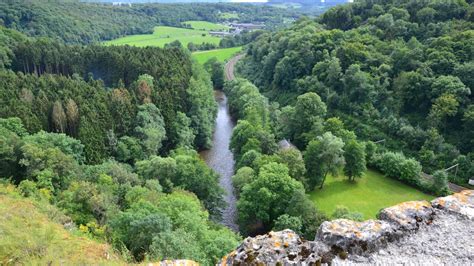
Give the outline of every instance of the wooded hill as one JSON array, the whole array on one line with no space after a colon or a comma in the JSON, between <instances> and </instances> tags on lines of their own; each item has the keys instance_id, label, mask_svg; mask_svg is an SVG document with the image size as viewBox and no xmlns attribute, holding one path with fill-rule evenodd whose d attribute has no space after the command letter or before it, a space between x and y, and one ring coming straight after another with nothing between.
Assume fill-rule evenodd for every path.
<instances>
[{"instance_id":1,"label":"wooded hill","mask_svg":"<svg viewBox=\"0 0 474 266\"><path fill-rule=\"evenodd\" d=\"M73 44L84 44L113 39L127 35L152 33L154 27L160 25L182 27L181 22L196 20L201 20L213 22L225 21L221 13L235 12L239 17L232 19L241 22L263 22L269 27L281 26L287 19L298 18L297 11L281 9L267 6L244 4L217 3L161 4L133 4L130 8L128 5L114 6L110 4L88 3L83 3L72 1L40 1L32 0L30 1L1 1L0 6L0 25L20 31L29 36L42 36Z\"/></svg>"},{"instance_id":2,"label":"wooded hill","mask_svg":"<svg viewBox=\"0 0 474 266\"><path fill-rule=\"evenodd\" d=\"M283 108L280 117L282 128L280 137L289 138L303 150L313 136L320 136L321 125L307 125L305 130L298 132L288 122L298 95L310 92L318 93L329 109L326 117L339 117L349 130L353 130L360 139L376 141L385 140L381 144L394 151L403 151L406 155L417 158L422 164L424 171L430 173L460 163L456 177L452 171L450 180L459 183L467 183L468 178L474 176L474 104L473 100L474 78L474 5L472 1L362 1L332 8L317 20L301 19L290 28L274 33L265 33L249 46L246 57L241 64L241 72L259 87L263 93L287 108Z\"/></svg>"}]
</instances>

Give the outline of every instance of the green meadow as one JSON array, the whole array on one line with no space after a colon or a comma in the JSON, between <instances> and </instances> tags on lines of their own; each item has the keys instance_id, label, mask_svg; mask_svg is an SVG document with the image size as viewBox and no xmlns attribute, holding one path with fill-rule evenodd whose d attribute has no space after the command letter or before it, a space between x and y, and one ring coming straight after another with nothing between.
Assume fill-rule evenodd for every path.
<instances>
[{"instance_id":1,"label":"green meadow","mask_svg":"<svg viewBox=\"0 0 474 266\"><path fill-rule=\"evenodd\" d=\"M181 24L186 25L192 26L191 27L192 29L204 31L225 31L229 29L229 27L225 25L219 24L214 23L205 21L186 21Z\"/></svg>"},{"instance_id":2,"label":"green meadow","mask_svg":"<svg viewBox=\"0 0 474 266\"><path fill-rule=\"evenodd\" d=\"M217 50L202 51L194 52L192 55L197 61L199 64L203 64L209 60L210 58L215 57L219 60L217 61L223 62L230 58L234 55L242 50L242 47L231 47L233 48L215 49Z\"/></svg>"},{"instance_id":3,"label":"green meadow","mask_svg":"<svg viewBox=\"0 0 474 266\"><path fill-rule=\"evenodd\" d=\"M384 176L376 171L368 170L362 178L356 179L356 182L350 182L346 177L342 176L336 177L328 176L326 181L322 190L316 188L310 195L311 200L315 203L318 209L330 216L338 205L345 206L351 211L363 213L364 219L370 219L375 218L380 209L394 205L405 201L418 200L430 200L435 197L425 194L418 190L393 179Z\"/></svg>"},{"instance_id":4,"label":"green meadow","mask_svg":"<svg viewBox=\"0 0 474 266\"><path fill-rule=\"evenodd\" d=\"M187 46L191 42L195 44L210 43L218 45L221 39L220 37L216 37L212 36L206 31L191 29L180 28L164 26L157 26L152 34L132 35L105 42L105 45L128 45L141 47L150 46L155 46L164 47L165 44L170 43L177 40L181 42L183 46Z\"/></svg>"}]
</instances>

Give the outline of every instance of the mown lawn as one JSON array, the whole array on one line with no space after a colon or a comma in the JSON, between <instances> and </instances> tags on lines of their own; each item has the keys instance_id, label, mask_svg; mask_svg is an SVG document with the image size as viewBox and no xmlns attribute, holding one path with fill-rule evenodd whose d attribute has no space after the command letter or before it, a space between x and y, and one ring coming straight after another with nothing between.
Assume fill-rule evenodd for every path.
<instances>
[{"instance_id":1,"label":"mown lawn","mask_svg":"<svg viewBox=\"0 0 474 266\"><path fill-rule=\"evenodd\" d=\"M206 31L191 29L180 28L164 26L155 27L153 34L132 35L105 42L104 45L129 45L141 47L150 46L157 46L162 47L166 44L178 40L185 47L191 42L195 44L210 43L218 45L221 39L220 37L216 37L212 36Z\"/></svg>"},{"instance_id":2,"label":"mown lawn","mask_svg":"<svg viewBox=\"0 0 474 266\"><path fill-rule=\"evenodd\" d=\"M435 197L425 194L418 190L393 179L384 176L376 171L368 170L362 178L357 179L355 183L348 181L346 177L341 176L335 178L329 175L322 190L317 188L309 194L311 199L316 205L318 209L329 215L331 215L337 206L340 205L347 207L350 211L354 211L362 213L365 219L375 218L380 209L394 205L401 202L415 200L430 200Z\"/></svg>"},{"instance_id":3,"label":"mown lawn","mask_svg":"<svg viewBox=\"0 0 474 266\"><path fill-rule=\"evenodd\" d=\"M202 51L194 52L192 55L197 61L199 64L203 64L209 60L210 58L215 57L219 60L217 61L223 62L230 58L234 55L242 50L242 47L231 47L233 48L215 49L217 50Z\"/></svg>"},{"instance_id":4,"label":"mown lawn","mask_svg":"<svg viewBox=\"0 0 474 266\"><path fill-rule=\"evenodd\" d=\"M190 25L193 29L207 31L215 31L228 30L229 28L228 26L220 24L210 22L206 21L186 21L181 24L186 24Z\"/></svg>"}]
</instances>

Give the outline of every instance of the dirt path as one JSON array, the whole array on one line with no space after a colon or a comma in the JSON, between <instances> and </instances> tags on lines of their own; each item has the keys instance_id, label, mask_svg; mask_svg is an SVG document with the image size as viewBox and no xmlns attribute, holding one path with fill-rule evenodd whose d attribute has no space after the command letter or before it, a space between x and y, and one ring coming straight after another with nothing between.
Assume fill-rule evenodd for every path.
<instances>
[{"instance_id":1,"label":"dirt path","mask_svg":"<svg viewBox=\"0 0 474 266\"><path fill-rule=\"evenodd\" d=\"M235 79L234 70L235 64L245 55L241 54L230 59L226 64L224 68L226 81L227 80L233 80Z\"/></svg>"}]
</instances>

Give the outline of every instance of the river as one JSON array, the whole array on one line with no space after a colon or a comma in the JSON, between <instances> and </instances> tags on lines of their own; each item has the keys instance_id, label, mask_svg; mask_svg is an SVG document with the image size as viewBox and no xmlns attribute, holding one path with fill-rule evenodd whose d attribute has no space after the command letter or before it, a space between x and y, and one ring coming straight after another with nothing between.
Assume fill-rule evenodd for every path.
<instances>
[{"instance_id":1,"label":"river","mask_svg":"<svg viewBox=\"0 0 474 266\"><path fill-rule=\"evenodd\" d=\"M213 145L211 149L201 152L201 156L212 169L219 174L220 178L219 180L220 186L224 189L226 193L224 197L227 207L223 210L221 223L235 231L238 231L238 226L235 221L237 216L236 205L236 199L232 182L232 177L234 173L234 161L233 154L229 148L230 140L232 135L232 131L235 125L230 115L226 95L221 91L215 90L215 98L218 104L218 111L213 138Z\"/></svg>"}]
</instances>

